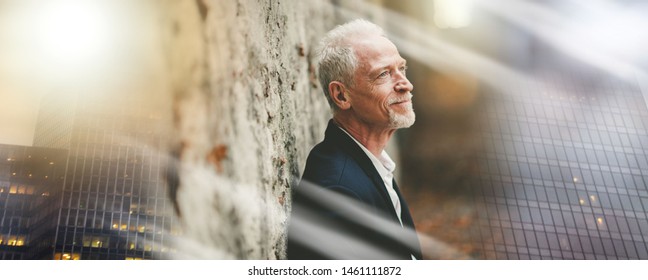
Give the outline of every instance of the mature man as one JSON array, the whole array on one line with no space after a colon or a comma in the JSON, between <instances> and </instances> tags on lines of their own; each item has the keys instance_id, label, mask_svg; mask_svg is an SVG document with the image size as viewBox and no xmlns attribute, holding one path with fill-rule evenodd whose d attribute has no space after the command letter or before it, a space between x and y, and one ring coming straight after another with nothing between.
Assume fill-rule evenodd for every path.
<instances>
[{"instance_id":1,"label":"mature man","mask_svg":"<svg viewBox=\"0 0 648 280\"><path fill-rule=\"evenodd\" d=\"M385 37L383 30L375 24L360 19L339 26L329 32L321 42L319 57L319 68L320 82L333 112L333 118L329 123L325 133L325 139L313 148L308 157L302 179L293 198L293 215L289 232L288 259L324 259L333 258L356 259L421 259L420 246L414 230L414 225L407 206L393 178L395 164L384 149L396 129L410 127L416 121L411 102L413 86L406 77L406 63L393 43ZM345 198L327 197L327 192L304 194L309 182ZM347 208L345 204L352 204L360 201L359 208ZM361 212L357 209L366 209L371 215ZM396 233L390 223L402 231ZM334 202L347 201L342 204Z\"/></svg>"}]
</instances>

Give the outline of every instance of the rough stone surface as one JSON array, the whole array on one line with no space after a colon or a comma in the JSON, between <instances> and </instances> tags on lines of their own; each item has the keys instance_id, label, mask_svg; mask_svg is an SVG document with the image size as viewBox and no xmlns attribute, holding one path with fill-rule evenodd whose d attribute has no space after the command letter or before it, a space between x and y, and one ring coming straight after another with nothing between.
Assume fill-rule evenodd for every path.
<instances>
[{"instance_id":1,"label":"rough stone surface","mask_svg":"<svg viewBox=\"0 0 648 280\"><path fill-rule=\"evenodd\" d=\"M198 258L277 259L285 257L285 228L290 206L290 188L293 180L299 177L309 149L322 138L326 123L330 116L328 107L317 82L314 63L314 52L320 37L337 23L334 8L326 2L314 1L199 1L164 1L163 21L168 23L164 34L173 101L176 132L174 153L178 158L172 191L183 226L184 242L178 257Z\"/></svg>"}]
</instances>

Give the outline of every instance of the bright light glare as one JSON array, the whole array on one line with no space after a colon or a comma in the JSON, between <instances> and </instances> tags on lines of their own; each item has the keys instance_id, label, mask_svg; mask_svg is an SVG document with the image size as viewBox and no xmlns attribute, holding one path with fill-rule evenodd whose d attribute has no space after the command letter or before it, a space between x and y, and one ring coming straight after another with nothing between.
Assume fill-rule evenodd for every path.
<instances>
[{"instance_id":1,"label":"bright light glare","mask_svg":"<svg viewBox=\"0 0 648 280\"><path fill-rule=\"evenodd\" d=\"M141 61L153 53L150 48L154 45L152 40L157 32L153 19L152 2L117 0L22 0L9 2L4 10L0 10L0 41L3 42L0 48L0 66L6 68L5 72L11 74L11 80L40 86L70 87L91 86L96 89L98 81L105 84L129 77L123 72L144 65Z\"/></svg>"},{"instance_id":2,"label":"bright light glare","mask_svg":"<svg viewBox=\"0 0 648 280\"><path fill-rule=\"evenodd\" d=\"M587 18L577 31L583 34L585 42L593 46L598 46L602 51L606 51L613 55L619 56L632 59L645 54L645 48L648 42L645 35L645 27L648 22L645 18L632 11L619 10L619 11L594 18Z\"/></svg>"},{"instance_id":3,"label":"bright light glare","mask_svg":"<svg viewBox=\"0 0 648 280\"><path fill-rule=\"evenodd\" d=\"M67 0L63 1L49 1L41 4L36 16L32 18L34 22L34 45L44 60L60 66L72 67L95 62L103 55L107 54L114 39L111 19L102 8L98 1L82 1Z\"/></svg>"},{"instance_id":4,"label":"bright light glare","mask_svg":"<svg viewBox=\"0 0 648 280\"><path fill-rule=\"evenodd\" d=\"M434 0L434 21L438 28L458 28L468 26L471 21L471 12L472 0Z\"/></svg>"}]
</instances>

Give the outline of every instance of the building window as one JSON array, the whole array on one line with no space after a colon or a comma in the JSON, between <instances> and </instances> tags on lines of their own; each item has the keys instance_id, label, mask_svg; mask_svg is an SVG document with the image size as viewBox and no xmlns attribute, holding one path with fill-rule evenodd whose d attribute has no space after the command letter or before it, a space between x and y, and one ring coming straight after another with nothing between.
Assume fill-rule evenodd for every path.
<instances>
[{"instance_id":1,"label":"building window","mask_svg":"<svg viewBox=\"0 0 648 280\"><path fill-rule=\"evenodd\" d=\"M80 260L81 258L79 253L56 253L54 257L54 260Z\"/></svg>"},{"instance_id":2,"label":"building window","mask_svg":"<svg viewBox=\"0 0 648 280\"><path fill-rule=\"evenodd\" d=\"M7 241L7 245L10 246L24 246L24 236L10 236Z\"/></svg>"},{"instance_id":3,"label":"building window","mask_svg":"<svg viewBox=\"0 0 648 280\"><path fill-rule=\"evenodd\" d=\"M14 185L15 186L10 186L9 191L10 194L16 194L18 190L18 187Z\"/></svg>"},{"instance_id":4,"label":"building window","mask_svg":"<svg viewBox=\"0 0 648 280\"><path fill-rule=\"evenodd\" d=\"M136 203L132 203L130 206L129 214L135 214L139 213L138 205Z\"/></svg>"},{"instance_id":5,"label":"building window","mask_svg":"<svg viewBox=\"0 0 648 280\"><path fill-rule=\"evenodd\" d=\"M93 236L89 235L91 236L84 236L83 239L83 247L102 248L107 248L108 246L107 238L105 237L97 236Z\"/></svg>"},{"instance_id":6,"label":"building window","mask_svg":"<svg viewBox=\"0 0 648 280\"><path fill-rule=\"evenodd\" d=\"M125 260L142 260L142 258L136 257L126 257Z\"/></svg>"}]
</instances>

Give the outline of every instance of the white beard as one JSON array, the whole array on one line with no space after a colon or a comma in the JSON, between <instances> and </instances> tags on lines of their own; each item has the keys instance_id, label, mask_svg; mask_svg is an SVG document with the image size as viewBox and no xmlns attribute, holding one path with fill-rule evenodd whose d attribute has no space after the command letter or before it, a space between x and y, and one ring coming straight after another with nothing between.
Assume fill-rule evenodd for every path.
<instances>
[{"instance_id":1,"label":"white beard","mask_svg":"<svg viewBox=\"0 0 648 280\"><path fill-rule=\"evenodd\" d=\"M415 120L415 114L412 107L411 102L409 104L407 112L403 113L398 113L393 110L389 109L389 126L396 129L401 128L407 128L414 124Z\"/></svg>"}]
</instances>

